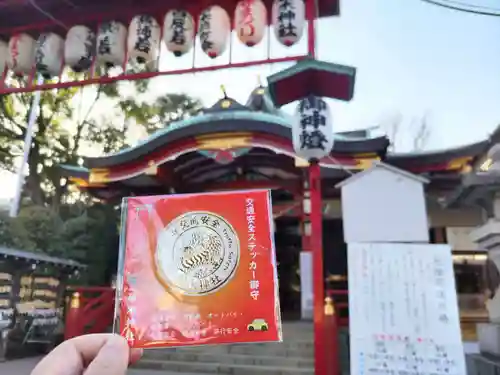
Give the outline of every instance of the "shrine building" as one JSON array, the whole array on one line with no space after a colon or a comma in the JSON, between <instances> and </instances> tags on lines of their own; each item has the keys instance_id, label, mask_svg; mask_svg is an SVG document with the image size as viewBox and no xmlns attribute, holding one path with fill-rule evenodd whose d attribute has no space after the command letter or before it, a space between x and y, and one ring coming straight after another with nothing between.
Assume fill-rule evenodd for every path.
<instances>
[{"instance_id":1,"label":"shrine building","mask_svg":"<svg viewBox=\"0 0 500 375\"><path fill-rule=\"evenodd\" d=\"M190 193L262 188L272 189L273 209L280 284L281 303L284 319L301 318L301 281L311 277L305 269L300 270L299 260L301 251L308 251L310 227L308 211L307 161L299 159L293 151L291 126L293 118L276 107L264 87L256 87L244 105L228 97L224 97L198 115L185 120L174 122L132 147L111 155L85 158L82 166L62 165L62 174L80 189L103 201L117 205L124 196ZM346 245L343 238L340 192L335 186L353 174L369 168L375 160L424 177L431 182L425 185L430 238L432 243L449 243L453 248L457 286L461 314L485 312L483 292L486 288L486 254L469 240L468 233L484 221L483 211L478 206L447 208L444 202L460 188L463 175L487 162L487 151L498 141L500 131L496 131L489 139L473 144L440 151L408 153L391 153L388 149L390 142L386 136L372 136L369 130L336 133L333 148L329 156L320 160L323 204L323 243L326 289L347 289Z\"/></svg>"}]
</instances>

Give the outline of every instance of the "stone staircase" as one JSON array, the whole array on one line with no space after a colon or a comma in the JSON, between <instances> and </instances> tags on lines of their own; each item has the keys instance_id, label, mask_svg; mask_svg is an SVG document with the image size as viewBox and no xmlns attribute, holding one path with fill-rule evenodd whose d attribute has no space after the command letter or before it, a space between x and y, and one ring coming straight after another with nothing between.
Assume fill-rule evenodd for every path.
<instances>
[{"instance_id":1,"label":"stone staircase","mask_svg":"<svg viewBox=\"0 0 500 375\"><path fill-rule=\"evenodd\" d=\"M283 327L284 339L282 343L249 344L206 346L183 348L147 350L143 358L135 367L143 369L161 370L165 371L185 373L251 375L314 375L313 328L311 323L297 322L299 323L285 323Z\"/></svg>"}]
</instances>

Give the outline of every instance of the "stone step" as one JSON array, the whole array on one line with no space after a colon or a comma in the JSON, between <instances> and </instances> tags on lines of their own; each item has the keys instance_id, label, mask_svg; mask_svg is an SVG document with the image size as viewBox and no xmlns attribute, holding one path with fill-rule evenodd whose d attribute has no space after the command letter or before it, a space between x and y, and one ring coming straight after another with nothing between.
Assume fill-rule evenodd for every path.
<instances>
[{"instance_id":1,"label":"stone step","mask_svg":"<svg viewBox=\"0 0 500 375\"><path fill-rule=\"evenodd\" d=\"M161 359L170 354L185 354L189 355L210 354L214 355L219 354L236 354L262 356L289 357L293 357L309 359L313 357L314 350L313 343L309 342L296 342L292 343L277 343L255 344L212 345L192 347L184 347L164 349L149 349L145 351L144 358Z\"/></svg>"},{"instance_id":2,"label":"stone step","mask_svg":"<svg viewBox=\"0 0 500 375\"><path fill-rule=\"evenodd\" d=\"M269 366L311 368L314 366L314 360L311 358L291 357L277 356L260 356L241 354L202 353L186 352L173 352L167 353L163 352L159 357L149 355L144 357L144 361L166 361L168 364L170 361L183 362L203 362L228 364Z\"/></svg>"},{"instance_id":3,"label":"stone step","mask_svg":"<svg viewBox=\"0 0 500 375\"><path fill-rule=\"evenodd\" d=\"M229 350L229 353L234 354L256 355L257 356L261 355L274 356L290 357L309 358L313 358L314 350L312 346L311 347L299 349L295 348L288 348L285 346L246 346L232 345Z\"/></svg>"},{"instance_id":4,"label":"stone step","mask_svg":"<svg viewBox=\"0 0 500 375\"><path fill-rule=\"evenodd\" d=\"M314 375L314 368L285 367L277 366L245 365L229 363L211 362L191 362L150 360L141 360L138 364L134 366L136 368L186 373L185 372L209 374L215 373L220 374L249 375Z\"/></svg>"}]
</instances>

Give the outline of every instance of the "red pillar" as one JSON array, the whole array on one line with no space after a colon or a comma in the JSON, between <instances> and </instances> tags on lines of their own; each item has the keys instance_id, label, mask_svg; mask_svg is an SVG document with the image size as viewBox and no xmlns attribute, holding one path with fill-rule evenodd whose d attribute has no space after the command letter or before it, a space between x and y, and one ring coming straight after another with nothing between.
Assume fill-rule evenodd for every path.
<instances>
[{"instance_id":1,"label":"red pillar","mask_svg":"<svg viewBox=\"0 0 500 375\"><path fill-rule=\"evenodd\" d=\"M309 57L314 58L316 57L315 44L315 22L317 14L316 0L306 0L306 16L308 23L308 33L307 31L308 39L308 53Z\"/></svg>"},{"instance_id":2,"label":"red pillar","mask_svg":"<svg viewBox=\"0 0 500 375\"><path fill-rule=\"evenodd\" d=\"M326 367L328 375L340 375L340 365L339 346L338 323L338 317L336 313L333 299L330 297L326 297L324 310L325 328L326 333L325 338ZM330 356L327 354L330 353Z\"/></svg>"},{"instance_id":3,"label":"red pillar","mask_svg":"<svg viewBox=\"0 0 500 375\"><path fill-rule=\"evenodd\" d=\"M322 207L321 184L320 167L318 161L311 161L309 169L309 184L311 200L311 212L310 216L311 224L311 249L313 253L313 283L314 305L314 341L315 375L327 375L327 366L326 362L325 341L324 302L324 279L323 260L322 237ZM330 353L329 357L333 357L335 353Z\"/></svg>"}]
</instances>

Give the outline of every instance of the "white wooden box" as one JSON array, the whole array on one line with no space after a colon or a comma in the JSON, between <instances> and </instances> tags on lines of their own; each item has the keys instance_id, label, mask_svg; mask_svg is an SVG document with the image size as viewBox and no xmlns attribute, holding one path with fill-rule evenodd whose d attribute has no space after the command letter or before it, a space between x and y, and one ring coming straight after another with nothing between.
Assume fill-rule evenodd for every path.
<instances>
[{"instance_id":1,"label":"white wooden box","mask_svg":"<svg viewBox=\"0 0 500 375\"><path fill-rule=\"evenodd\" d=\"M421 242L428 243L429 235L424 186L429 180L377 161L372 167L345 180L336 186L341 189L341 196L344 237L345 243L382 242Z\"/></svg>"}]
</instances>

